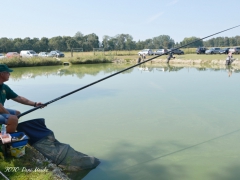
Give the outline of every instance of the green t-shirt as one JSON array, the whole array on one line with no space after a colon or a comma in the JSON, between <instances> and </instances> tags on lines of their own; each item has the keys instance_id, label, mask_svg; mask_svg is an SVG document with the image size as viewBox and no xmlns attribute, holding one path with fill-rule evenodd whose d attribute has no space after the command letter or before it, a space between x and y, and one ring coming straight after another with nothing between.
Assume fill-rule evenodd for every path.
<instances>
[{"instance_id":1,"label":"green t-shirt","mask_svg":"<svg viewBox=\"0 0 240 180\"><path fill-rule=\"evenodd\" d=\"M4 106L5 101L13 98L16 98L18 95L13 91L12 90L9 86L3 83L4 84L0 84L0 103Z\"/></svg>"}]
</instances>

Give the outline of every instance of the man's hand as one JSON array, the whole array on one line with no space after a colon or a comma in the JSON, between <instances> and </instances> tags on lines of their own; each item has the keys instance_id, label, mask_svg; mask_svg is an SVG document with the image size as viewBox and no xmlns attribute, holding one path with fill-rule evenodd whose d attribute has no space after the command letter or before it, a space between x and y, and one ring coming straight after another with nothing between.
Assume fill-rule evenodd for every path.
<instances>
[{"instance_id":1,"label":"man's hand","mask_svg":"<svg viewBox=\"0 0 240 180\"><path fill-rule=\"evenodd\" d=\"M22 104L23 104L36 107L41 106L43 106L40 108L46 107L44 106L43 105L41 102L35 102L31 101L26 98L21 96L16 96L18 97L11 99L13 100Z\"/></svg>"},{"instance_id":2,"label":"man's hand","mask_svg":"<svg viewBox=\"0 0 240 180\"><path fill-rule=\"evenodd\" d=\"M35 107L41 106L41 108L44 108L46 106L44 105L40 102L39 102L37 103L36 103Z\"/></svg>"}]
</instances>

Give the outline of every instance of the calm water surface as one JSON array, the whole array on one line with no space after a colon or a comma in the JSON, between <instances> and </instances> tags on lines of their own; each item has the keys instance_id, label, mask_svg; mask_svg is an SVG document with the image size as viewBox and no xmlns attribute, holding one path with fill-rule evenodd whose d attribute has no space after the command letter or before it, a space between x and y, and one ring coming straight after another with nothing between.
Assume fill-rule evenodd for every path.
<instances>
[{"instance_id":1,"label":"calm water surface","mask_svg":"<svg viewBox=\"0 0 240 180\"><path fill-rule=\"evenodd\" d=\"M182 68L153 66L146 68L135 68L92 86L51 104L47 107L24 116L20 120L21 122L40 117L45 118L47 127L54 131L56 137L59 141L70 144L76 150L100 159L101 163L97 168L89 172L83 179L89 180L102 179L137 179L186 179L193 180L211 179L215 180L236 179L240 177L240 117L239 104L240 100L239 93L240 73L235 69L230 77L226 69L195 68ZM47 67L15 68L7 84L18 94L35 101L47 102L67 93L127 67L127 65L80 65L67 67ZM19 109L22 113L32 108L18 104L12 101L7 101L6 107ZM80 179L82 174L73 174L74 179Z\"/></svg>"}]
</instances>

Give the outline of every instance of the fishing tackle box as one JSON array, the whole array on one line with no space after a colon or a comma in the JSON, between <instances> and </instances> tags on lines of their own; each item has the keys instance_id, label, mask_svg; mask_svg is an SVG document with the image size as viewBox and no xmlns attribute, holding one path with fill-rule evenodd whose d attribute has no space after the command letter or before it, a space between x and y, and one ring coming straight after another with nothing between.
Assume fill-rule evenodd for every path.
<instances>
[{"instance_id":1,"label":"fishing tackle box","mask_svg":"<svg viewBox=\"0 0 240 180\"><path fill-rule=\"evenodd\" d=\"M1 139L0 140L0 144L2 151L2 152L5 157L8 156L8 150L9 148L11 151L11 149L17 149L21 147L24 147L28 142L29 137L23 132L15 132L13 133L9 133L9 134L11 137L11 141L7 143L4 143L4 145ZM10 148L11 145L11 147L12 148L10 149ZM17 157L16 155L15 157Z\"/></svg>"}]
</instances>

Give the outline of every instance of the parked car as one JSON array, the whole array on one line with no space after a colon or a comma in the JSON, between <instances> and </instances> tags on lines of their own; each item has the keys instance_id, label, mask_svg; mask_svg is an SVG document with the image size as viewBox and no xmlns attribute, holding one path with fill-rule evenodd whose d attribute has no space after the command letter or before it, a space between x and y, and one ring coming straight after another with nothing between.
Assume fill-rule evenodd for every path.
<instances>
[{"instance_id":1,"label":"parked car","mask_svg":"<svg viewBox=\"0 0 240 180\"><path fill-rule=\"evenodd\" d=\"M6 58L5 57L1 52L0 54L0 59Z\"/></svg>"},{"instance_id":2,"label":"parked car","mask_svg":"<svg viewBox=\"0 0 240 180\"><path fill-rule=\"evenodd\" d=\"M36 51L31 50L23 50L20 52L20 56L23 57L35 57L39 55L35 52Z\"/></svg>"},{"instance_id":3,"label":"parked car","mask_svg":"<svg viewBox=\"0 0 240 180\"><path fill-rule=\"evenodd\" d=\"M223 48L225 49L220 49L219 54L228 54L229 53L229 49L231 48Z\"/></svg>"},{"instance_id":4,"label":"parked car","mask_svg":"<svg viewBox=\"0 0 240 180\"><path fill-rule=\"evenodd\" d=\"M47 55L50 57L64 57L65 56L64 53L61 52L57 50L53 51L52 51Z\"/></svg>"},{"instance_id":5,"label":"parked car","mask_svg":"<svg viewBox=\"0 0 240 180\"><path fill-rule=\"evenodd\" d=\"M196 53L199 54L205 54L205 51L208 49L204 47L200 47L196 49Z\"/></svg>"},{"instance_id":6,"label":"parked car","mask_svg":"<svg viewBox=\"0 0 240 180\"><path fill-rule=\"evenodd\" d=\"M38 56L43 57L47 57L48 55L48 53L46 52L40 52L38 55Z\"/></svg>"},{"instance_id":7,"label":"parked car","mask_svg":"<svg viewBox=\"0 0 240 180\"><path fill-rule=\"evenodd\" d=\"M9 52L5 55L7 58L20 57L19 53L15 52Z\"/></svg>"},{"instance_id":8,"label":"parked car","mask_svg":"<svg viewBox=\"0 0 240 180\"><path fill-rule=\"evenodd\" d=\"M165 49L159 49L155 51L154 54L157 55L161 55L167 52L167 50Z\"/></svg>"},{"instance_id":9,"label":"parked car","mask_svg":"<svg viewBox=\"0 0 240 180\"><path fill-rule=\"evenodd\" d=\"M169 52L170 50L173 54L177 54L180 55L185 53L181 50L179 49L170 48L172 49L168 49Z\"/></svg>"},{"instance_id":10,"label":"parked car","mask_svg":"<svg viewBox=\"0 0 240 180\"><path fill-rule=\"evenodd\" d=\"M234 54L240 54L240 47L233 47L235 48L231 48L230 47L229 52L232 52Z\"/></svg>"},{"instance_id":11,"label":"parked car","mask_svg":"<svg viewBox=\"0 0 240 180\"><path fill-rule=\"evenodd\" d=\"M144 49L139 52L138 53L139 56L144 55L154 55L154 52L150 49Z\"/></svg>"},{"instance_id":12,"label":"parked car","mask_svg":"<svg viewBox=\"0 0 240 180\"><path fill-rule=\"evenodd\" d=\"M210 49L205 51L205 54L218 54L220 50L220 48L214 47L215 48L210 48Z\"/></svg>"}]
</instances>

